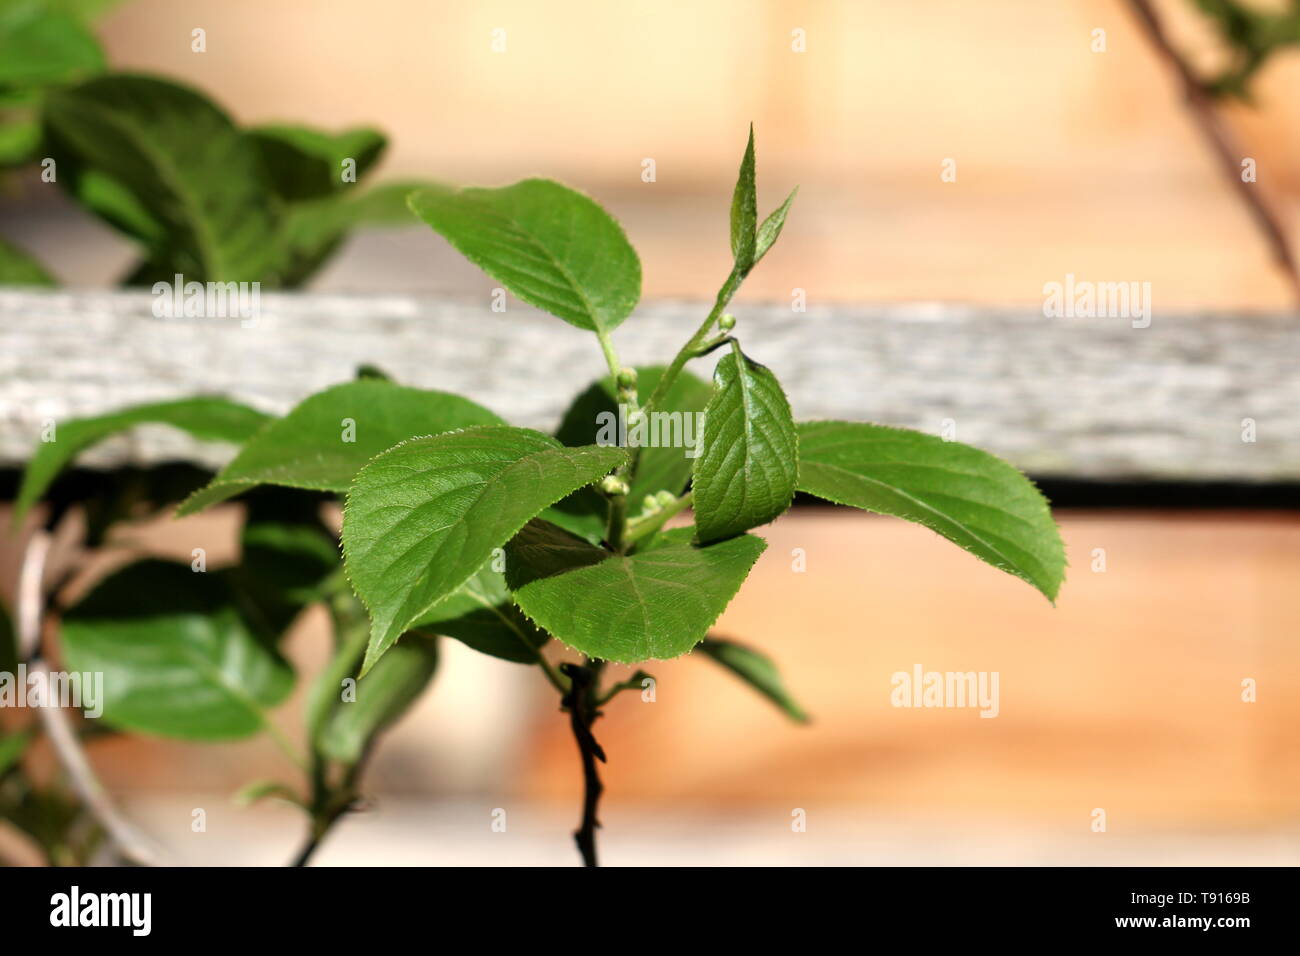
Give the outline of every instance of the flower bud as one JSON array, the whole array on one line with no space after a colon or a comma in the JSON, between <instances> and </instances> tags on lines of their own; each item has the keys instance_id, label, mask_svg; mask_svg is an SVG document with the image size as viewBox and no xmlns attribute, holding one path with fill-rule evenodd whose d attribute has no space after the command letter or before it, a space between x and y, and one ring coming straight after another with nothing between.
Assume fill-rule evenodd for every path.
<instances>
[{"instance_id":1,"label":"flower bud","mask_svg":"<svg viewBox=\"0 0 1300 956\"><path fill-rule=\"evenodd\" d=\"M719 320L719 327L724 331L729 331L734 329L737 320L733 314L728 313L724 313Z\"/></svg>"},{"instance_id":2,"label":"flower bud","mask_svg":"<svg viewBox=\"0 0 1300 956\"><path fill-rule=\"evenodd\" d=\"M629 490L627 483L623 480L614 475L607 475L600 483L601 490L607 495L616 496L626 495Z\"/></svg>"},{"instance_id":3,"label":"flower bud","mask_svg":"<svg viewBox=\"0 0 1300 956\"><path fill-rule=\"evenodd\" d=\"M617 384L620 389L625 390L630 390L636 387L637 381L637 374L634 368L628 367L622 367L617 374Z\"/></svg>"}]
</instances>

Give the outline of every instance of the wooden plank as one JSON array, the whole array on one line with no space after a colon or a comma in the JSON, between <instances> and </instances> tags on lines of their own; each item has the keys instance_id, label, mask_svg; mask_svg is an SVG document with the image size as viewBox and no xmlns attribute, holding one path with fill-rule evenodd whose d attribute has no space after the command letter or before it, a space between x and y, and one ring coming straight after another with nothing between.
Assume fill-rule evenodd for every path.
<instances>
[{"instance_id":1,"label":"wooden plank","mask_svg":"<svg viewBox=\"0 0 1300 956\"><path fill-rule=\"evenodd\" d=\"M958 439L995 451L1037 475L1107 479L1300 480L1300 320L1288 315L1159 314L1143 329L1122 318L1046 318L1035 308L990 309L945 305L840 305L793 313L788 305L740 305L734 307L747 351L777 371L800 418L863 419L939 432L950 418ZM198 393L221 393L279 413L314 390L351 378L361 362L374 363L406 383L464 393L520 424L550 429L576 389L604 371L593 336L513 302L505 314L493 313L488 303L404 296L264 294L256 326L245 329L237 319L156 319L148 292L0 291L0 464L10 467L26 459L47 418L57 422L134 403ZM659 301L645 305L614 336L626 362L665 361L698 324L703 305ZM86 464L146 463L178 458L213 464L229 451L200 447L165 429L147 429L85 455ZM1255 421L1256 441L1243 441L1243 419Z\"/></svg>"}]
</instances>

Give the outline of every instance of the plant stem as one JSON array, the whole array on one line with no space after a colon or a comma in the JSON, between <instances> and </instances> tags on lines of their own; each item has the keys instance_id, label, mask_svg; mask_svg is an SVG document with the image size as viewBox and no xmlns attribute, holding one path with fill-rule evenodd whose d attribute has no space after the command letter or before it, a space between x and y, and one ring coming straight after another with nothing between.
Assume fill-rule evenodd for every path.
<instances>
[{"instance_id":1,"label":"plant stem","mask_svg":"<svg viewBox=\"0 0 1300 956\"><path fill-rule=\"evenodd\" d=\"M538 660L537 661L539 667L543 672L551 684L563 695L569 693L570 685L565 680L545 658L539 649L537 653Z\"/></svg>"},{"instance_id":2,"label":"plant stem","mask_svg":"<svg viewBox=\"0 0 1300 956\"><path fill-rule=\"evenodd\" d=\"M304 758L295 748L292 743L268 716L264 715L263 727L268 736L281 752L285 754L295 767L304 772L308 770L307 762Z\"/></svg>"},{"instance_id":3,"label":"plant stem","mask_svg":"<svg viewBox=\"0 0 1300 956\"><path fill-rule=\"evenodd\" d=\"M693 492L689 491L656 512L630 522L624 540L625 546L630 547L646 537L658 531L669 520L690 506L692 502Z\"/></svg>"},{"instance_id":4,"label":"plant stem","mask_svg":"<svg viewBox=\"0 0 1300 956\"><path fill-rule=\"evenodd\" d=\"M325 780L323 764L318 759L313 770L313 785L314 797L312 809L312 825L306 841L290 866L305 867L335 824L357 801L356 784L364 758L351 768L339 788L330 788Z\"/></svg>"},{"instance_id":5,"label":"plant stem","mask_svg":"<svg viewBox=\"0 0 1300 956\"><path fill-rule=\"evenodd\" d=\"M311 816L311 824L307 839L290 865L294 867L306 866L331 828L357 801L359 779L371 749L369 744L356 763L347 767L342 779L336 787L329 780L329 762L320 752L316 742L318 722L308 722L309 762L296 761L309 779L311 798L307 809ZM351 675L364 651L369 635L369 620L350 591L339 590L328 603L334 631L335 658L329 668L341 663L345 669L337 673Z\"/></svg>"},{"instance_id":6,"label":"plant stem","mask_svg":"<svg viewBox=\"0 0 1300 956\"><path fill-rule=\"evenodd\" d=\"M623 549L627 527L626 513L627 509L627 495L619 495L611 495L608 500L609 504L606 540L610 549L617 552Z\"/></svg>"},{"instance_id":7,"label":"plant stem","mask_svg":"<svg viewBox=\"0 0 1300 956\"><path fill-rule=\"evenodd\" d=\"M627 690L643 690L642 682L647 679L653 680L652 676L639 669L630 677L626 680L613 685L603 694L599 696L596 702L597 708L602 707L620 693Z\"/></svg>"},{"instance_id":8,"label":"plant stem","mask_svg":"<svg viewBox=\"0 0 1300 956\"><path fill-rule=\"evenodd\" d=\"M713 307L702 324L691 338L684 344L660 378L654 390L642 407L643 414L648 416L663 400L688 361L698 356L708 336L743 281L744 276L734 266L716 296ZM640 447L632 448L627 473L634 477L639 464Z\"/></svg>"},{"instance_id":9,"label":"plant stem","mask_svg":"<svg viewBox=\"0 0 1300 956\"><path fill-rule=\"evenodd\" d=\"M319 833L319 835L314 828L309 837L291 864L291 867L296 868L305 867L318 848L324 835L323 833Z\"/></svg>"},{"instance_id":10,"label":"plant stem","mask_svg":"<svg viewBox=\"0 0 1300 956\"><path fill-rule=\"evenodd\" d=\"M622 367L608 331L598 330L597 335L611 375L617 381L618 374Z\"/></svg>"},{"instance_id":11,"label":"plant stem","mask_svg":"<svg viewBox=\"0 0 1300 956\"><path fill-rule=\"evenodd\" d=\"M564 664L561 669L571 680L571 688L561 704L569 712L572 731L581 757L584 781L584 796L581 823L574 837L585 866L598 867L595 837L595 831L600 825L597 819L598 803L603 790L596 761L606 762L605 753L591 733L591 726L599 715L597 703L599 676L605 662L588 660L587 665Z\"/></svg>"},{"instance_id":12,"label":"plant stem","mask_svg":"<svg viewBox=\"0 0 1300 956\"><path fill-rule=\"evenodd\" d=\"M713 308L697 331L679 351L661 377L650 397L642 407L647 413L661 402L684 367L702 345L741 284L743 277L734 267L717 294Z\"/></svg>"}]
</instances>

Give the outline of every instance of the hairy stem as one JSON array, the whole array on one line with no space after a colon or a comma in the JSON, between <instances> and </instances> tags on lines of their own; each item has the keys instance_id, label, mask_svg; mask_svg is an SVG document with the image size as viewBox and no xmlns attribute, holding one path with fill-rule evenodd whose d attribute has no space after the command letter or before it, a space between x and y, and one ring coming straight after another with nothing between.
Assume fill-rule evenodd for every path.
<instances>
[{"instance_id":1,"label":"hairy stem","mask_svg":"<svg viewBox=\"0 0 1300 956\"><path fill-rule=\"evenodd\" d=\"M570 692L563 698L562 705L569 713L572 731L579 750L583 770L584 794L581 822L574 836L585 867L598 867L595 831L600 825L597 818L598 803L603 790L596 761L606 762L605 753L593 736L590 728L599 714L597 703L599 676L603 666L602 661L588 661L587 665L564 664L561 669L571 680Z\"/></svg>"},{"instance_id":2,"label":"hairy stem","mask_svg":"<svg viewBox=\"0 0 1300 956\"><path fill-rule=\"evenodd\" d=\"M608 330L597 330L597 336L611 375L616 380L622 367Z\"/></svg>"},{"instance_id":3,"label":"hairy stem","mask_svg":"<svg viewBox=\"0 0 1300 956\"><path fill-rule=\"evenodd\" d=\"M743 277L734 267L717 294L713 307L700 327L676 355L661 377L650 397L643 406L644 411L648 412L659 405L686 364L701 347L741 284Z\"/></svg>"}]
</instances>

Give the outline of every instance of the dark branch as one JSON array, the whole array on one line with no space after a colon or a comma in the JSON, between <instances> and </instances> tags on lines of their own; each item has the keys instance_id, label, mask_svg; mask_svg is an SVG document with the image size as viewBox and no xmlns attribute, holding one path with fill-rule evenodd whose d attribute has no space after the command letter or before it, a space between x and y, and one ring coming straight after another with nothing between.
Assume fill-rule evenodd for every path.
<instances>
[{"instance_id":1,"label":"dark branch","mask_svg":"<svg viewBox=\"0 0 1300 956\"><path fill-rule=\"evenodd\" d=\"M598 803L603 790L596 761L606 762L606 755L591 732L591 726L600 715L596 702L598 678L601 662L593 662L587 667L566 663L560 669L571 681L570 689L562 701L562 706L569 712L572 731L581 756L584 780L584 798L581 824L574 836L585 866L594 868L599 865L597 860L595 830L600 826L597 816Z\"/></svg>"}]
</instances>

